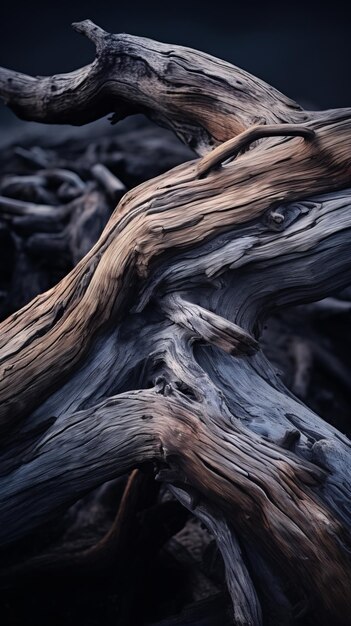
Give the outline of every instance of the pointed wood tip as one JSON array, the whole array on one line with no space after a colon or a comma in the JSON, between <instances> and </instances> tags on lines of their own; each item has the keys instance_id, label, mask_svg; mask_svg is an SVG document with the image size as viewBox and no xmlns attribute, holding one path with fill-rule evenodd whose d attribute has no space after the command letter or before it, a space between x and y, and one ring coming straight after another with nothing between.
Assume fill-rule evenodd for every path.
<instances>
[{"instance_id":1,"label":"pointed wood tip","mask_svg":"<svg viewBox=\"0 0 351 626\"><path fill-rule=\"evenodd\" d=\"M98 52L102 47L103 41L105 37L108 33L89 19L86 19L79 22L73 22L71 25L73 29L77 32L86 36L90 40L94 43Z\"/></svg>"}]
</instances>

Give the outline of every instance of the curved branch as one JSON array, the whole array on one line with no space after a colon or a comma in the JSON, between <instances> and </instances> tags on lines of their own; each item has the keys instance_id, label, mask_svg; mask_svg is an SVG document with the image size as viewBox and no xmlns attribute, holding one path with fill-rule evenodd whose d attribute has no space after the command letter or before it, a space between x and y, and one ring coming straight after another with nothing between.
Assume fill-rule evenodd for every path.
<instances>
[{"instance_id":1,"label":"curved branch","mask_svg":"<svg viewBox=\"0 0 351 626\"><path fill-rule=\"evenodd\" d=\"M161 302L162 309L171 320L192 331L194 336L221 348L230 354L243 355L253 355L259 348L259 344L250 334L236 324L224 319L212 312L207 310L200 306L185 300L178 295L172 294L163 298Z\"/></svg>"},{"instance_id":2,"label":"curved branch","mask_svg":"<svg viewBox=\"0 0 351 626\"><path fill-rule=\"evenodd\" d=\"M0 532L0 543L11 542L37 526L48 515L53 515L79 498L100 484L125 473L140 463L162 455L160 448L160 438L150 424L149 416L157 412L157 395L147 391L125 394L109 399L90 409L72 414L69 419L57 418L44 436L29 438L22 459L23 464L16 470L2 477L0 491L2 522Z\"/></svg>"},{"instance_id":3,"label":"curved branch","mask_svg":"<svg viewBox=\"0 0 351 626\"><path fill-rule=\"evenodd\" d=\"M349 485L346 479L351 467L349 441L288 394L252 338L263 314L271 307L321 296L349 281L350 191L340 192L350 184L351 110L308 115L255 78L200 53L128 36L111 36L86 23L78 27L98 44L97 58L91 65L72 74L43 79L31 79L4 71L0 74L0 90L18 111L45 121L83 121L117 108L119 116L138 109L171 128L202 153L225 139L229 140L203 161L188 162L126 194L96 245L63 281L4 322L0 329L0 425L7 439L1 455L2 542L11 542L99 483L147 460L160 464L160 476L181 485L221 511L227 525L238 534L242 545L255 547L264 573L266 564L289 597L310 597L312 608L320 622L342 621L350 611L347 583L351 571ZM210 176L199 178L199 166L207 169L267 133L277 135L257 144L225 167L214 169ZM280 121L287 126L267 130L255 127L233 141L232 137L256 123L275 124ZM189 344L180 352L178 338L186 335ZM314 194L334 191L332 195L313 198ZM314 141L300 141L300 134Z\"/></svg>"},{"instance_id":4,"label":"curved branch","mask_svg":"<svg viewBox=\"0 0 351 626\"><path fill-rule=\"evenodd\" d=\"M225 160L231 158L235 158L240 151L247 149L248 146L254 142L265 137L283 136L288 137L302 137L307 140L311 140L315 138L315 132L310 128L300 125L287 124L283 125L261 126L255 126L242 133L238 136L224 143L204 157L199 161L197 169L199 178L206 176L210 171L217 167Z\"/></svg>"},{"instance_id":5,"label":"curved branch","mask_svg":"<svg viewBox=\"0 0 351 626\"><path fill-rule=\"evenodd\" d=\"M300 588L311 598L311 604L318 615L343 614L349 602L346 589L351 567L348 552L350 537L317 494L325 479L325 472L290 453L262 440L236 423L228 428L222 415L212 415L210 406L205 407L173 389L168 390L166 397L152 389L125 393L108 399L96 406L57 420L40 440L30 447L23 456L23 465L1 479L0 496L2 518L0 540L3 544L13 541L40 524L42 520L99 484L129 470L131 466L150 460L158 460L172 467L172 481L189 484L200 494L222 510L233 527L243 537L255 542L264 556L283 579L294 579L298 572ZM330 595L330 586L335 579L339 580L338 588ZM323 577L318 576L325 562L327 567ZM318 543L311 539L318 535Z\"/></svg>"},{"instance_id":6,"label":"curved branch","mask_svg":"<svg viewBox=\"0 0 351 626\"><path fill-rule=\"evenodd\" d=\"M260 626L262 623L262 617L260 604L253 584L243 558L239 543L225 521L220 515L216 516L204 506L198 505L194 508L191 497L185 490L178 487L171 486L170 490L180 502L202 521L214 537L216 541L224 562L225 567L226 579L233 606L233 612L234 624L238 626Z\"/></svg>"},{"instance_id":7,"label":"curved branch","mask_svg":"<svg viewBox=\"0 0 351 626\"><path fill-rule=\"evenodd\" d=\"M0 72L0 95L6 104L21 118L42 122L81 125L111 113L114 121L137 112L143 112L159 123L175 131L180 137L200 154L204 154L214 146L236 135L255 123L271 124L285 122L304 122L312 116L267 84L239 68L210 56L181 46L164 44L126 34L110 35L88 20L73 25L74 29L86 36L96 45L96 60L89 65L68 74L36 78L2 68Z\"/></svg>"},{"instance_id":8,"label":"curved branch","mask_svg":"<svg viewBox=\"0 0 351 626\"><path fill-rule=\"evenodd\" d=\"M0 364L3 368L0 383L0 428L6 431L37 405L39 394L41 399L53 391L75 366L84 353L97 330L112 317L119 319L135 298L137 285L148 276L152 261L171 248L183 249L214 237L264 215L270 206L305 196L314 192L346 186L350 179L349 145L351 137L351 120L343 111L331 119L310 123L317 136L314 142L302 144L298 139L269 139L236 159L230 167L222 168L212 176L197 180L197 161L185 163L127 193L120 202L98 242L81 262L52 290L41 295L1 325L0 348ZM314 229L308 228L308 238L313 248L319 235L317 219ZM349 215L341 225L330 217L330 232L347 227ZM269 250L276 245L279 252L282 239L278 231L268 243ZM257 257L263 254L262 248L254 246ZM258 188L265 190L257 197Z\"/></svg>"}]
</instances>

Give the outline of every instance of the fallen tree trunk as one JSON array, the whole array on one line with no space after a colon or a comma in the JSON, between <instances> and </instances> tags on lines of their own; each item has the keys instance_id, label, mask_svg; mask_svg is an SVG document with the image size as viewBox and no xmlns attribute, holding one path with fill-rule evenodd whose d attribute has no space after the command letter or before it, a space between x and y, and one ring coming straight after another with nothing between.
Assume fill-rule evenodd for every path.
<instances>
[{"instance_id":1,"label":"fallen tree trunk","mask_svg":"<svg viewBox=\"0 0 351 626\"><path fill-rule=\"evenodd\" d=\"M261 624L260 592L254 585L255 572L282 606L286 624L294 621L294 605L305 606L322 623L348 623L350 563L350 441L289 393L261 352L258 340L263 319L273 308L320 298L350 282L350 167L351 109L312 113L302 109L265 84L234 67L196 52L125 35L109 35L88 21L75 27L92 38L97 47L97 59L89 66L71 74L36 80L5 69L0 71L0 93L19 116L42 121L83 123L112 111L119 115L141 111L171 128L203 157L181 165L125 194L97 243L64 280L1 323L0 423L3 442L0 462L1 544L13 543L99 484L147 462L155 462L157 478L170 484L177 497L207 524L217 538L225 562L236 624Z\"/></svg>"}]
</instances>

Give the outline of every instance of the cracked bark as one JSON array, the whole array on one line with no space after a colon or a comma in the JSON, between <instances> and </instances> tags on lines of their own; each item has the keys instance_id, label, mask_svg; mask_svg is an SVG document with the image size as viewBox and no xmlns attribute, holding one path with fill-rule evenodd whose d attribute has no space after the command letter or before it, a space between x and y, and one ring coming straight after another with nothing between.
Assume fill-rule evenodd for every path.
<instances>
[{"instance_id":1,"label":"cracked bark","mask_svg":"<svg viewBox=\"0 0 351 626\"><path fill-rule=\"evenodd\" d=\"M350 441L288 392L258 347L262 319L274 308L321 298L350 283L350 168L351 109L308 113L266 84L231 65L195 51L126 35L109 35L88 21L74 27L94 40L98 56L92 64L71 74L35 79L4 69L0 70L0 95L20 117L47 122L81 124L113 111L114 119L139 111L173 130L203 157L184 164L128 192L119 203L99 240L67 277L2 323L0 340L1 516L0 538L2 546L15 541L97 485L149 461L156 463L158 478L170 484L182 503L204 520L214 534L223 553L236 624L261 624L260 597L273 595L287 624L297 618L295 606L306 606L321 623L348 623L350 563ZM17 208L5 201L3 211L29 212L17 203ZM253 568L259 580L255 590Z\"/></svg>"}]
</instances>

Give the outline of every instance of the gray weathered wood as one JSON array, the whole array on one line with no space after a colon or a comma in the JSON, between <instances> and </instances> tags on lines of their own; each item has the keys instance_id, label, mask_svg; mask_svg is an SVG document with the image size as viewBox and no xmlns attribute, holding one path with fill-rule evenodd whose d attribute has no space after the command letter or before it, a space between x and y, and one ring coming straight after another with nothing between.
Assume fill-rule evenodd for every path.
<instances>
[{"instance_id":1,"label":"gray weathered wood","mask_svg":"<svg viewBox=\"0 0 351 626\"><path fill-rule=\"evenodd\" d=\"M226 563L227 578L237 623L260 624L259 592L247 572L256 562L261 580L267 574L288 624L291 602L307 603L320 623L347 623L349 614L351 457L349 440L288 392L259 348L260 329L265 316L275 308L321 298L350 283L350 168L351 110L308 113L265 84L234 67L197 52L124 35L110 35L86 21L76 28L90 37L98 48L95 62L71 74L36 80L5 69L0 71L0 94L20 116L43 121L83 123L113 110L119 116L141 110L174 130L204 157L179 166L125 194L99 240L64 280L3 322L0 337L0 424L4 443L0 455L1 539L3 546L20 538L92 488L144 462L154 461L159 477L174 486L174 492L215 534Z\"/></svg>"}]
</instances>

